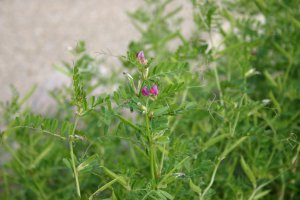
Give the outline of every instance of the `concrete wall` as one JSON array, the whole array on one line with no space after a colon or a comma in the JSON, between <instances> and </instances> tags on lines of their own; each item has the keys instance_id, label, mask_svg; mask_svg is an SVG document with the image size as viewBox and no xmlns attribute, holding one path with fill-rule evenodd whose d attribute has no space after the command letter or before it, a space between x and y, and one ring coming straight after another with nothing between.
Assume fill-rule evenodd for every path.
<instances>
[{"instance_id":1,"label":"concrete wall","mask_svg":"<svg viewBox=\"0 0 300 200\"><path fill-rule=\"evenodd\" d=\"M78 40L82 39L87 41L89 51L95 54L100 51L111 51L114 55L125 54L127 47L129 41L139 36L139 34L132 25L125 11L132 11L144 3L141 0L50 0L0 0L0 100L8 100L11 94L9 85L13 83L23 95L34 83L38 84L38 88L30 103L33 106L38 109L42 108L52 100L47 94L49 90L59 85L65 81L65 77L56 72L52 66L54 63L58 63L62 60L70 60L71 58L67 50L69 46L74 46ZM177 0L173 5L183 4L185 6L181 13L182 16L190 19L184 24L187 28L191 22L192 15L189 0ZM185 27L185 34L188 34L188 29Z\"/></svg>"}]
</instances>

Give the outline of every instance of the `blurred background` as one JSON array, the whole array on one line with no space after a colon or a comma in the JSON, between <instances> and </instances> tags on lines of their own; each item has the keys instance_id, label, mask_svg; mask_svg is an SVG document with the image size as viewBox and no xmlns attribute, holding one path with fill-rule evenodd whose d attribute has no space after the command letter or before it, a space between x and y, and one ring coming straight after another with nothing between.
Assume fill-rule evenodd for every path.
<instances>
[{"instance_id":1,"label":"blurred background","mask_svg":"<svg viewBox=\"0 0 300 200\"><path fill-rule=\"evenodd\" d=\"M85 1L73 0L53 0L49 1L31 0L0 0L0 98L1 101L6 101L10 99L11 93L11 85L15 86L22 96L35 84L37 84L37 90L29 102L30 106L35 110L43 109L45 105L51 104L51 97L48 96L48 91L67 81L67 78L55 71L53 64L59 64L63 60L71 61L72 57L67 49L75 45L80 40L86 40L88 51L93 55L98 56L97 52L110 52L115 55L125 55L129 41L141 36L134 27L127 13L135 10L144 5L143 1L139 0L89 0ZM189 28L192 21L192 17L191 6L189 1L176 0L169 6L174 7L179 5L183 5L180 15L185 19L183 25L183 34L189 34ZM118 65L118 58L106 56L106 63L104 67L108 69Z\"/></svg>"}]
</instances>

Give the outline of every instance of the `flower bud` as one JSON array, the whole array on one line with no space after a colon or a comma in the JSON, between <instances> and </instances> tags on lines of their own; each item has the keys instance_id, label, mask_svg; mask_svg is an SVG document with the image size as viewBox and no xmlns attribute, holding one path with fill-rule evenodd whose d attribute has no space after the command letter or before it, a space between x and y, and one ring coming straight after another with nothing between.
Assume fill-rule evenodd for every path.
<instances>
[{"instance_id":1,"label":"flower bud","mask_svg":"<svg viewBox=\"0 0 300 200\"><path fill-rule=\"evenodd\" d=\"M149 96L149 92L147 86L144 86L142 90L143 91L141 91L143 96Z\"/></svg>"},{"instance_id":2,"label":"flower bud","mask_svg":"<svg viewBox=\"0 0 300 200\"><path fill-rule=\"evenodd\" d=\"M158 92L158 88L156 84L155 84L151 87L150 92L150 93L156 96L157 96L159 91Z\"/></svg>"},{"instance_id":3,"label":"flower bud","mask_svg":"<svg viewBox=\"0 0 300 200\"><path fill-rule=\"evenodd\" d=\"M136 57L140 64L146 65L148 61L146 60L148 59L145 59L144 53L145 52L141 51L137 53L136 56Z\"/></svg>"}]
</instances>

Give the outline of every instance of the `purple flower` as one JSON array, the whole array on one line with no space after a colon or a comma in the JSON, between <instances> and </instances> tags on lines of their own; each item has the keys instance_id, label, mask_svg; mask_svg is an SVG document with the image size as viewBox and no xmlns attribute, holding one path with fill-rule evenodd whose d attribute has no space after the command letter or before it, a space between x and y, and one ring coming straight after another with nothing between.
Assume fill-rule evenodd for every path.
<instances>
[{"instance_id":1,"label":"purple flower","mask_svg":"<svg viewBox=\"0 0 300 200\"><path fill-rule=\"evenodd\" d=\"M158 88L156 84L155 84L151 87L150 92L150 93L156 96L157 96L159 91L158 92Z\"/></svg>"},{"instance_id":2,"label":"purple flower","mask_svg":"<svg viewBox=\"0 0 300 200\"><path fill-rule=\"evenodd\" d=\"M136 57L140 64L147 64L147 59L145 59L144 53L145 52L141 51L137 53L136 56Z\"/></svg>"},{"instance_id":3,"label":"purple flower","mask_svg":"<svg viewBox=\"0 0 300 200\"><path fill-rule=\"evenodd\" d=\"M145 86L141 89L143 90L141 91L143 96L149 96L149 92L147 86Z\"/></svg>"}]
</instances>

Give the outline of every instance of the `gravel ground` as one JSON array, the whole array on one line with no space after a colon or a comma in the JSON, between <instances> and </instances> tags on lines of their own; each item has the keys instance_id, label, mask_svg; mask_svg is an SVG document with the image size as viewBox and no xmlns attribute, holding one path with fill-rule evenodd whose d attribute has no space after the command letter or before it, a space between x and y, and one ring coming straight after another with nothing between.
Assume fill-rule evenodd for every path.
<instances>
[{"instance_id":1,"label":"gravel ground","mask_svg":"<svg viewBox=\"0 0 300 200\"><path fill-rule=\"evenodd\" d=\"M60 85L66 81L65 77L55 72L52 66L54 63L58 63L62 60L70 60L71 58L67 50L69 46L74 46L78 40L82 39L87 41L89 52L93 53L104 50L113 52L114 55L125 54L129 40L139 37L139 33L135 30L127 16L126 11L133 11L142 4L142 0L88 0L84 1L74 0L53 0L49 1L35 0L0 0L0 100L5 101L9 99L11 94L10 89L11 84L15 85L18 90L23 94L30 89L33 84L38 84L38 88L32 99L29 103L36 110L43 110L47 105L51 104L51 99L47 94L49 90ZM192 16L190 7L187 0L176 0L173 6L180 4L184 4L184 9L180 12L184 18L188 18L187 23L184 23L184 33L188 34ZM118 62L112 58L107 58L113 60L107 61L114 64Z\"/></svg>"}]
</instances>

